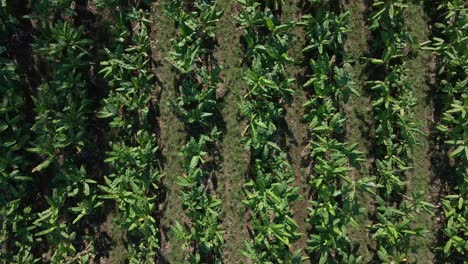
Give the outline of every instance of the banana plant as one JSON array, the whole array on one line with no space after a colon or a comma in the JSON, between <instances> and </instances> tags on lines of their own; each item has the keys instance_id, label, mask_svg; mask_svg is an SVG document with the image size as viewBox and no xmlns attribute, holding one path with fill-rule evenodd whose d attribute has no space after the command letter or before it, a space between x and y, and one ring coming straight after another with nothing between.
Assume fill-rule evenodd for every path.
<instances>
[{"instance_id":1,"label":"banana plant","mask_svg":"<svg viewBox=\"0 0 468 264\"><path fill-rule=\"evenodd\" d=\"M380 260L384 263L402 263L408 261L408 251L411 247L410 242L412 237L417 236L422 236L429 231L419 227L415 227L411 224L419 212L424 211L431 214L434 207L432 204L423 201L423 196L419 193L413 193L410 198L402 202L398 208L390 207L387 202L379 196L375 197L378 205L377 210L377 216L378 222L368 227L374 232L371 237L377 241L377 253Z\"/></svg>"},{"instance_id":2,"label":"banana plant","mask_svg":"<svg viewBox=\"0 0 468 264\"><path fill-rule=\"evenodd\" d=\"M205 183L210 176L206 167L206 158L209 151L207 148L207 143L216 141L219 136L219 132L214 129L210 136L202 135L197 141L192 137L184 148L182 155L191 159L187 159L184 168L186 175L177 177L177 182L183 189L180 194L188 216L192 221L187 228L183 227L178 221L173 229L177 237L183 241L186 247L190 245L194 250L188 257L188 262L193 263L201 263L206 262L209 258L214 263L221 263L222 250L222 246L224 242L223 233L219 228L219 215L221 200L207 192L207 187Z\"/></svg>"},{"instance_id":3,"label":"banana plant","mask_svg":"<svg viewBox=\"0 0 468 264\"><path fill-rule=\"evenodd\" d=\"M372 5L374 11L370 18L370 25L369 29L379 34L379 41L374 42L374 49L382 52L382 56L379 58L363 58L374 64L383 64L387 65L396 60L401 59L407 55L406 52L407 47L414 44L411 35L404 30L404 20L401 18L405 9L408 8L408 0L381 1L375 0Z\"/></svg>"},{"instance_id":4,"label":"banana plant","mask_svg":"<svg viewBox=\"0 0 468 264\"><path fill-rule=\"evenodd\" d=\"M184 75L197 69L197 60L200 60L202 56L208 56L211 52L209 46L205 47L207 42L215 38L215 34L216 24L223 15L223 11L220 11L212 1L194 1L194 11L188 12L184 11L182 2L177 0L171 0L166 7L166 14L178 24L178 31L181 37L171 40L174 50L169 52L168 61Z\"/></svg>"},{"instance_id":5,"label":"banana plant","mask_svg":"<svg viewBox=\"0 0 468 264\"><path fill-rule=\"evenodd\" d=\"M71 231L69 227L66 223L60 221L60 216L64 213L62 212L66 201L66 194L63 189L56 188L52 194L52 196L46 198L49 206L47 209L39 213L33 224L38 230L35 234L35 239L40 242L47 241L53 248L53 252L51 258L51 262L57 262L65 260L78 253L74 244L76 236L76 232Z\"/></svg>"},{"instance_id":6,"label":"banana plant","mask_svg":"<svg viewBox=\"0 0 468 264\"><path fill-rule=\"evenodd\" d=\"M141 145L133 147L121 142L112 143L112 149L108 154L107 162L112 165L113 173L105 177L105 184L98 187L104 192L98 198L112 200L116 202L121 216L117 221L120 227L127 232L127 237L131 244L129 250L130 255L129 258L131 263L137 263L142 260L150 261L155 259L159 245L157 224L155 214L157 210L157 205L158 197L156 192L159 188L158 184L162 177L153 161L158 149L155 140L155 136L140 130L136 136Z\"/></svg>"},{"instance_id":7,"label":"banana plant","mask_svg":"<svg viewBox=\"0 0 468 264\"><path fill-rule=\"evenodd\" d=\"M406 0L386 1L377 1L372 2L372 6L376 11L371 17L372 24L370 29L374 29L382 26L379 24L388 24L385 29L390 29L398 24L396 23L401 23L401 20L395 19L393 18L402 17L404 9L408 7Z\"/></svg>"},{"instance_id":8,"label":"banana plant","mask_svg":"<svg viewBox=\"0 0 468 264\"><path fill-rule=\"evenodd\" d=\"M89 111L90 102L86 97L86 84L79 70L88 66L87 56L89 55L87 51L90 41L83 37L84 27L74 28L67 22L59 22L52 27L48 27L44 29L42 36L35 45L36 52L42 56L47 61L51 63L52 70L51 81L45 83L39 88L40 92L39 97L35 99L35 105L38 115L32 130L36 132L37 138L31 151L45 156L46 160L41 164L37 166L35 170L42 170L58 158L56 154L59 149L72 148L79 152L83 149L86 139L85 127L86 115ZM62 56L62 62L56 62L56 56Z\"/></svg>"},{"instance_id":9,"label":"banana plant","mask_svg":"<svg viewBox=\"0 0 468 264\"><path fill-rule=\"evenodd\" d=\"M202 67L197 70L197 78L201 83L194 82L190 79L184 79L179 87L179 93L184 96L178 97L172 104L176 113L188 123L191 124L195 124L199 123L203 126L209 126L213 121L214 116L213 115L217 108L216 94L217 84L221 82L219 75L221 71L219 67L212 69L207 69L206 67Z\"/></svg>"}]
</instances>

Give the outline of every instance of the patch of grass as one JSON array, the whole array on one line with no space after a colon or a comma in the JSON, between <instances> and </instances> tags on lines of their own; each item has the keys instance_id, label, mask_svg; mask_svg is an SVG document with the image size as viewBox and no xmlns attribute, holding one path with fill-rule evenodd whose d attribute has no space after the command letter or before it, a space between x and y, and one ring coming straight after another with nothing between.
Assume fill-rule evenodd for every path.
<instances>
[{"instance_id":1,"label":"patch of grass","mask_svg":"<svg viewBox=\"0 0 468 264\"><path fill-rule=\"evenodd\" d=\"M430 89L428 82L430 75L430 66L432 59L431 51L417 50L415 57L409 60L408 65L408 77L414 89L414 93L418 101L415 111L414 119L419 125L423 133L417 139L419 144L414 147L413 155L414 159L413 170L409 173L407 178L408 194L414 191L422 191L425 195L427 201L435 202L432 198L438 198L433 196L436 191L432 184L431 180L434 174L431 169L430 152L430 143L428 139L432 120L433 106L431 102ZM422 227L430 231L425 237L416 238L413 244L417 248L415 253L411 256L410 261L416 261L422 263L429 263L434 262L434 254L431 247L434 245L435 235L437 233L436 226L430 214L422 213L417 216L415 223L418 227ZM410 4L405 15L406 26L410 34L413 36L416 43L420 43L427 40L430 33L428 26L429 20L424 12L422 5Z\"/></svg>"},{"instance_id":2,"label":"patch of grass","mask_svg":"<svg viewBox=\"0 0 468 264\"><path fill-rule=\"evenodd\" d=\"M182 175L183 171L182 167L183 161L183 157L178 154L184 144L185 138L184 127L182 123L174 114L169 104L171 100L175 98L175 92L174 81L175 75L170 64L164 59L171 47L170 43L170 39L174 37L176 33L172 20L164 14L164 7L167 1L159 1L153 5L152 12L152 33L151 38L154 42L152 44L153 58L156 63L155 68L155 74L161 85L161 91L159 101L160 115L159 120L161 131L160 137L163 157L164 159L162 172L164 173L163 181L165 194L165 200L161 209L162 214L160 221L161 243L161 253L159 257L161 263L183 263L184 259L182 244L174 235L171 231L171 227L176 220L183 224L185 217L179 195L180 188L175 181L177 177Z\"/></svg>"}]
</instances>

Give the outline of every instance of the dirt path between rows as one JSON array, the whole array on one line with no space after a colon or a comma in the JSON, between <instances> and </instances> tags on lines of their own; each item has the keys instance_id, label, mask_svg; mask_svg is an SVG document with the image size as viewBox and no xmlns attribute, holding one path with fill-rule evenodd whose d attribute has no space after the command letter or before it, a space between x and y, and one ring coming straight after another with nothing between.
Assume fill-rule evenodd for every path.
<instances>
[{"instance_id":1,"label":"dirt path between rows","mask_svg":"<svg viewBox=\"0 0 468 264\"><path fill-rule=\"evenodd\" d=\"M414 119L423 133L417 137L418 145L414 146L413 155L414 161L413 165L414 169L408 174L407 181L407 196L411 197L411 192L424 192L425 201L435 203L434 199L438 198L436 185L433 181L434 173L432 170L430 153L431 147L429 139L431 135L432 119L432 114L434 110L432 103L431 89L429 85L431 71L435 71L434 58L430 51L418 50L415 57L408 61L408 77L413 87L417 103L415 109ZM417 246L417 251L410 257L410 261L422 263L433 263L435 255L432 248L435 242L435 234L437 234L437 224L429 213L420 213L415 220L415 226L427 229L429 232L426 236L414 239L414 245ZM416 43L420 43L428 40L430 32L428 26L428 18L423 9L422 4L410 4L405 15L406 25L410 34L412 35Z\"/></svg>"},{"instance_id":2,"label":"dirt path between rows","mask_svg":"<svg viewBox=\"0 0 468 264\"><path fill-rule=\"evenodd\" d=\"M370 97L366 94L365 83L367 80L365 63L360 61L360 58L365 55L368 50L368 44L369 34L366 22L367 8L365 0L350 1L344 6L345 10L350 12L349 23L349 30L345 47L348 55L348 59L351 60L352 68L346 70L353 74L353 80L356 84L355 87L361 96L351 96L348 104L343 107L347 119L346 126L346 137L349 144L358 144L358 149L363 152L367 161L358 172L354 174L357 178L368 177L372 168L373 158L371 154L371 140L368 138L373 134L372 127L372 103ZM367 194L358 194L359 202L363 212L355 218L359 226L357 229L352 227L349 230L349 235L352 242L353 251L357 251L357 255L362 256L364 264L370 262L373 256L369 249L373 244L371 240L366 226L371 223L367 215L372 212L374 207L372 196Z\"/></svg>"},{"instance_id":3,"label":"dirt path between rows","mask_svg":"<svg viewBox=\"0 0 468 264\"><path fill-rule=\"evenodd\" d=\"M175 182L176 178L182 175L183 156L178 155L185 142L185 135L183 123L175 116L169 104L170 100L176 98L174 83L175 74L170 64L164 59L171 48L170 39L175 36L175 27L171 19L164 14L164 5L168 2L164 0L158 2L153 5L152 18L152 30L151 34L153 54L153 58L156 62L155 68L156 76L160 82L162 91L159 99L160 115L159 119L161 131L161 144L164 163L163 174L164 172L163 181L165 192L165 199L160 210L162 212L160 225L161 239L161 248L159 256L160 263L183 263L184 257L181 241L178 240L170 230L175 221L179 221L182 224L185 220L185 216L179 194L180 187Z\"/></svg>"},{"instance_id":4,"label":"dirt path between rows","mask_svg":"<svg viewBox=\"0 0 468 264\"><path fill-rule=\"evenodd\" d=\"M247 221L245 214L245 208L241 201L244 199L243 187L249 163L248 153L245 149L242 142L242 130L239 105L242 92L245 84L242 79L242 53L240 41L242 30L236 27L236 20L234 19L238 13L238 5L236 1L231 1L221 0L216 2L219 8L224 10L224 15L218 23L216 34L218 42L215 52L215 56L219 64L222 67L221 76L224 82L220 85L218 95L223 96L222 111L225 127L221 144L221 156L223 161L221 165L221 169L218 179L218 193L222 201L222 228L224 231L225 244L223 250L223 263L245 263L247 260L241 255L241 251L244 247L244 241L249 239L246 227Z\"/></svg>"},{"instance_id":5,"label":"dirt path between rows","mask_svg":"<svg viewBox=\"0 0 468 264\"><path fill-rule=\"evenodd\" d=\"M291 249L294 252L301 249L302 255L306 255L305 251L307 246L308 232L310 226L307 222L308 214L308 208L310 207L308 194L310 189L307 180L307 166L306 162L308 153L308 141L307 124L303 123L304 110L303 106L307 99L302 86L305 78L301 60L304 60L302 50L305 46L306 41L304 30L299 27L293 27L291 31L292 38L289 48L289 55L294 59L295 63L286 66L287 77L295 79L294 86L295 94L287 110L285 119L287 126L285 130L288 154L292 170L295 176L294 186L299 188L299 192L300 198L292 204L292 209L294 213L294 219L299 227L297 231L302 234L300 238L292 244ZM282 15L282 23L297 21L301 20L302 12L299 0L290 0L283 6Z\"/></svg>"}]
</instances>

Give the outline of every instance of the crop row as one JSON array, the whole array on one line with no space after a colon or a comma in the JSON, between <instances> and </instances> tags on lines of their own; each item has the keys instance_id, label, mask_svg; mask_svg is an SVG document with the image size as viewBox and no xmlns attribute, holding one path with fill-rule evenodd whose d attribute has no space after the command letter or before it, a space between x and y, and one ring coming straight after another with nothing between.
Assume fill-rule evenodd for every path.
<instances>
[{"instance_id":1,"label":"crop row","mask_svg":"<svg viewBox=\"0 0 468 264\"><path fill-rule=\"evenodd\" d=\"M411 169L413 147L416 143L417 134L421 133L413 118L416 101L412 86L407 77L407 58L412 55L411 50L414 41L404 27L404 12L408 5L407 0L384 1L376 0L373 4L373 10L370 20L370 29L373 33L375 42L373 48L378 58L366 58L376 69L385 75L369 82L373 93L373 109L376 128L376 136L377 154L375 163L378 183L381 187L377 196L376 221L369 226L373 238L377 243L377 253L380 261L387 263L392 262L403 262L407 260L410 249L410 241L412 237L423 235L426 231L414 225L414 220L417 214L421 210L429 211L433 205L423 201L422 194L416 193L406 196L406 175Z\"/></svg>"},{"instance_id":2,"label":"crop row","mask_svg":"<svg viewBox=\"0 0 468 264\"><path fill-rule=\"evenodd\" d=\"M468 234L466 228L468 216L468 128L467 107L468 97L468 50L467 46L468 34L468 17L466 5L463 1L451 0L453 1L443 1L437 6L438 18L441 22L435 24L436 34L429 49L436 51L438 58L438 90L442 96L441 101L442 119L437 127L443 149L448 155L450 167L454 168L446 175L449 189L441 199L442 208L444 213L443 240L442 251L445 256L455 262L464 261L464 256L468 247Z\"/></svg>"},{"instance_id":3,"label":"crop row","mask_svg":"<svg viewBox=\"0 0 468 264\"><path fill-rule=\"evenodd\" d=\"M362 257L357 256L352 253L348 227L352 226L358 228L355 217L360 213L361 209L356 196L363 192L373 192L373 178L362 178L358 180L353 175L353 170L359 168L364 159L362 153L356 149L356 144L348 144L342 140L346 118L342 112L341 105L346 103L351 94L357 95L352 78L346 70L351 67L347 61L344 46L349 16L348 12L334 11L332 3L321 1L311 1L310 6L311 14L304 16L299 24L304 28L308 42L303 51L309 65L311 73L303 88L308 94L308 100L304 106L306 110L305 119L309 125L310 144L310 157L312 164L309 180L312 196L308 222L312 226L309 237L308 248L313 257L318 259L318 263L357 263L362 261Z\"/></svg>"},{"instance_id":4,"label":"crop row","mask_svg":"<svg viewBox=\"0 0 468 264\"><path fill-rule=\"evenodd\" d=\"M224 14L212 0L168 0L165 11L175 24L177 31L166 59L175 71L175 97L169 102L160 102L157 95L161 90L155 77L150 34L150 1L92 0L31 1L31 15L17 19L15 1L0 1L0 263L87 263L97 259L101 245L96 244L103 214L112 209L128 254L125 261L132 263L153 263L159 260L160 245L159 214L162 195L162 179L157 116L160 103L167 103L185 126L186 144L181 150L183 175L167 175L180 186L180 196L184 210L172 227L172 232L183 242L185 261L191 263L222 263L224 242L220 199L216 184L221 161L219 145L223 136L221 68L214 57L218 21ZM299 197L294 174L288 158L286 112L295 93L286 68L295 62L288 54L293 30L305 32L306 45L302 51L306 69L304 119L308 126L309 171L307 176L309 191L307 253L317 263L360 263L364 261L352 244L349 227L359 228L355 218L363 209L358 201L362 194L370 192L376 203L369 229L380 263L406 263L415 245L414 238L428 233L416 222L421 211L431 212L434 206L424 201L424 194L408 192L408 176L412 173L413 149L421 132L414 118L416 98L408 73L408 62L419 50L407 29L406 12L412 0L374 0L370 9L369 27L373 42L367 62L375 138L372 149L374 177L357 178L365 159L357 146L346 141L344 108L350 96L359 96L354 87L345 45L350 17L339 0L318 0L302 1L304 11L310 12L298 21L280 22L284 0L237 0L240 14L236 18L242 32L244 93L239 106L245 121L242 136L251 159L244 189L248 233L242 253L251 263L299 263L306 259L300 250L293 252L293 245L303 234L298 233L292 205ZM468 247L466 225L468 200L467 91L467 5L461 0L440 0L437 8L439 23L435 23L433 40L425 44L438 55L437 93L441 95L440 116L437 126L441 149L449 166L441 195L443 222L440 252L451 262L463 262ZM93 159L93 144L99 136L94 134L94 125L109 133L99 140L108 143L102 171L94 171L101 161ZM106 14L90 27L105 27L105 36L94 36L81 14L85 8L83 2L97 8L96 14ZM16 60L29 51L15 51L15 42L31 33L33 65L20 65ZM33 28L28 34L20 24L30 22ZM32 72L37 76L25 76L25 68ZM104 42L94 44L92 36ZM96 68L101 76L93 76Z\"/></svg>"},{"instance_id":5,"label":"crop row","mask_svg":"<svg viewBox=\"0 0 468 264\"><path fill-rule=\"evenodd\" d=\"M34 22L39 33L33 45L33 51L45 65L43 70L45 73L37 89L37 94L34 99L35 122L31 129L34 135L30 151L40 156L41 163L34 167L32 172L41 173L41 181L50 181L50 192L45 193L47 203L34 219L34 241L47 244L51 254L50 260L54 262L69 261L78 257L85 260L92 254L93 248L92 238L83 233L83 241L87 241L86 249L78 255L82 246L77 238L77 230L81 230L85 224L81 220L91 213L101 204L96 195L96 182L87 171L82 154L89 141L89 133L86 126L87 114L91 112L88 92L89 84L86 77L90 62L91 41L84 36L84 26L76 27L73 22L77 15L75 8L71 1L52 2L48 1L36 1L33 7L33 13L29 16Z\"/></svg>"},{"instance_id":6,"label":"crop row","mask_svg":"<svg viewBox=\"0 0 468 264\"><path fill-rule=\"evenodd\" d=\"M249 210L250 216L249 231L252 240L246 241L246 249L241 253L256 263L289 263L301 260L300 252L290 252L291 244L301 235L296 232L298 227L293 217L291 203L298 198L297 188L291 186L295 178L291 171L286 152L280 146L282 141L280 130L281 123L285 116L285 107L294 93L291 87L294 80L288 79L284 67L293 60L288 56L288 42L292 39L288 32L294 23L281 24L278 16L274 14L275 0L264 4L260 1L245 0L240 2L241 7L238 19L243 31L243 38L245 42L244 67L244 78L247 85L247 89L242 101L241 110L247 121L247 126L244 130L245 145L250 151L250 172L248 176L248 181L245 185L246 198L243 202Z\"/></svg>"},{"instance_id":7,"label":"crop row","mask_svg":"<svg viewBox=\"0 0 468 264\"><path fill-rule=\"evenodd\" d=\"M12 8L6 3L0 5L0 131L0 244L5 250L0 250L0 259L5 262L16 263L33 262L32 252L33 248L33 234L29 227L33 219L32 206L28 200L30 191L29 185L33 181L28 172L31 168L31 162L27 157L26 149L30 139L30 125L25 114L27 89L27 84L19 73L19 66L16 60L10 57L10 49L6 41L14 34L15 28L18 24L18 20L12 15Z\"/></svg>"},{"instance_id":8,"label":"crop row","mask_svg":"<svg viewBox=\"0 0 468 264\"><path fill-rule=\"evenodd\" d=\"M157 125L155 117L157 104L156 100L157 90L155 78L152 72L151 49L148 29L149 25L149 12L144 4L131 6L101 2L99 6L108 9L112 14L111 37L115 40L110 47L105 48L106 59L100 62L101 68L100 72L108 83L109 93L103 101L103 105L98 117L109 120L109 126L111 130L110 147L105 161L110 165L111 173L103 179L105 184L99 186L102 192L101 199L108 199L117 205L118 218L114 220L126 235L128 256L129 263L154 263L159 247L159 234L157 217L161 174L157 157L158 153L158 136L155 131Z\"/></svg>"},{"instance_id":9,"label":"crop row","mask_svg":"<svg viewBox=\"0 0 468 264\"><path fill-rule=\"evenodd\" d=\"M190 252L186 259L190 263L221 263L222 247L224 240L220 225L220 210L221 200L217 197L214 183L216 175L217 151L217 142L221 134L217 127L219 102L216 91L221 80L219 75L221 70L217 65L213 56L215 37L216 23L223 14L212 1L197 0L192 2L173 0L166 5L166 13L174 22L178 31L177 37L171 40L172 44L172 50L166 58L178 72L176 84L177 96L171 103L173 110L183 122L187 131L190 135L181 153L184 157L184 175L177 178L177 184L182 187L180 195L186 214L189 219L183 226L179 221L173 226L173 230L178 238L183 241L184 247L189 248Z\"/></svg>"}]
</instances>

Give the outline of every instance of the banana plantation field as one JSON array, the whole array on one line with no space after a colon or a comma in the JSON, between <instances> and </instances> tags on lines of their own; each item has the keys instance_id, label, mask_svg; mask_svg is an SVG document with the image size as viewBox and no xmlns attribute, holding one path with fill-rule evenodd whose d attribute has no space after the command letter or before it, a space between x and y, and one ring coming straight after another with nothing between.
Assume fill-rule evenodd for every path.
<instances>
[{"instance_id":1,"label":"banana plantation field","mask_svg":"<svg viewBox=\"0 0 468 264\"><path fill-rule=\"evenodd\" d=\"M468 263L468 3L464 0L0 0L0 264L15 263L214 263L285 263L350 263Z\"/></svg>"}]
</instances>

